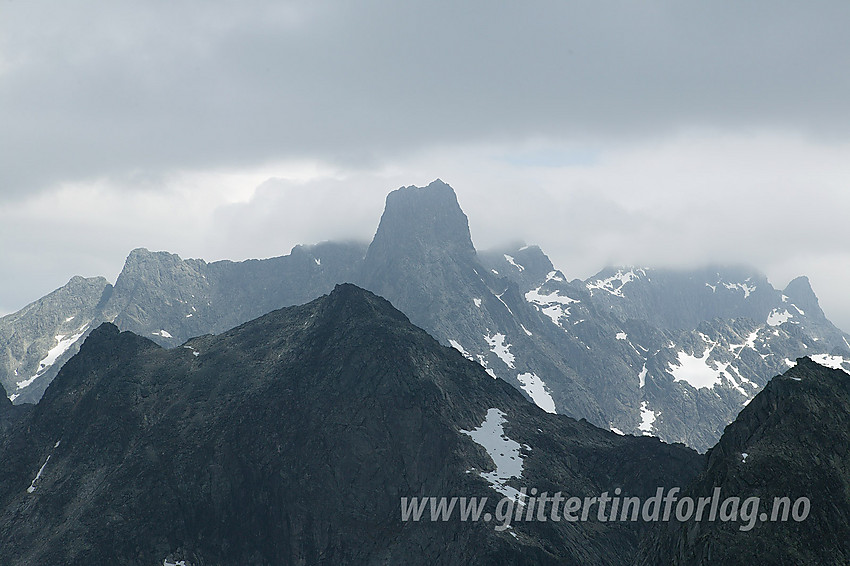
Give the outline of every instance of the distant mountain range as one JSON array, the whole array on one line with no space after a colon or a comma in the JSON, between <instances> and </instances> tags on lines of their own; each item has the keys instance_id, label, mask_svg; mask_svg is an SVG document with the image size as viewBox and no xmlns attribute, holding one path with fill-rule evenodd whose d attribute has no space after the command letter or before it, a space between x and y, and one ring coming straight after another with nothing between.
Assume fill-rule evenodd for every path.
<instances>
[{"instance_id":1,"label":"distant mountain range","mask_svg":"<svg viewBox=\"0 0 850 566\"><path fill-rule=\"evenodd\" d=\"M799 356L808 356L822 364L850 369L850 337L829 323L805 277L793 280L783 291L773 288L764 276L749 268L715 267L690 271L611 267L584 281L567 279L535 245L479 253L474 249L466 219L450 186L437 180L426 188L408 187L391 192L372 244L334 243L295 247L288 256L264 260L207 263L160 252L133 250L113 288L105 279L74 278L68 285L0 321L0 381L15 403L36 402L63 363L73 355L88 332L105 321L171 348L195 336L221 332L280 307L302 304L327 292L337 283L353 282L384 297L444 345L450 345L512 385L545 410L573 416L620 433L655 436L705 451L716 443L724 428L772 377L787 370Z\"/></svg>"}]
</instances>

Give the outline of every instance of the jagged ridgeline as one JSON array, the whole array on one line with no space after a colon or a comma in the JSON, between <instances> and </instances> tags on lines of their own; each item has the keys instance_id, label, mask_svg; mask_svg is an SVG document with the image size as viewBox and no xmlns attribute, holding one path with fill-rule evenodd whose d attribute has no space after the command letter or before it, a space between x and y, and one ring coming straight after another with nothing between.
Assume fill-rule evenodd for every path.
<instances>
[{"instance_id":1,"label":"jagged ridgeline","mask_svg":"<svg viewBox=\"0 0 850 566\"><path fill-rule=\"evenodd\" d=\"M0 563L5 565L178 564L197 566L216 564L438 564L453 565L528 564L631 564L637 556L638 542L652 525L628 522L517 522L499 531L488 521L402 521L400 498L428 496L488 497L490 513L501 496L532 486L539 490L591 496L615 488L644 498L661 485L687 485L704 465L705 457L684 446L665 445L656 438L621 436L569 417L549 414L452 348L442 346L383 299L350 284L312 302L276 311L216 336L201 336L171 350L105 322L90 333L76 356L64 365L37 405L18 418L0 438Z\"/></svg>"},{"instance_id":2,"label":"jagged ridgeline","mask_svg":"<svg viewBox=\"0 0 850 566\"><path fill-rule=\"evenodd\" d=\"M37 401L62 364L77 350L86 333L105 320L168 347L177 347L193 336L220 332L277 308L304 303L330 291L335 283L354 282L384 297L444 345L450 345L520 391L544 410L573 416L620 433L655 436L706 451L738 413L771 378L790 368L799 356L808 356L822 364L850 369L850 337L828 322L805 276L791 282L784 290L775 289L761 273L747 267L716 267L687 271L611 267L586 280L569 280L536 245L479 253L473 248L467 220L451 187L438 180L426 187L406 187L390 193L372 244L330 243L295 248L288 256L264 260L209 263L146 250L133 251L113 288L105 279L78 280L17 313L0 319L0 381L16 404Z\"/></svg>"}]
</instances>

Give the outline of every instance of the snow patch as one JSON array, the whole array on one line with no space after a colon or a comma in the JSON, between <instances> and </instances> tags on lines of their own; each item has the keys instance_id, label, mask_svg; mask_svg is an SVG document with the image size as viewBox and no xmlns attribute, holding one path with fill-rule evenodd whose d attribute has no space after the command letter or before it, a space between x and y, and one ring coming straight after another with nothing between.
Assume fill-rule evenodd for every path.
<instances>
[{"instance_id":1,"label":"snow patch","mask_svg":"<svg viewBox=\"0 0 850 566\"><path fill-rule=\"evenodd\" d=\"M756 290L757 287L749 284L750 278L747 278L744 283L722 283L725 288L731 290L739 289L739 290L743 291L745 300L751 293Z\"/></svg>"},{"instance_id":2,"label":"snow patch","mask_svg":"<svg viewBox=\"0 0 850 566\"><path fill-rule=\"evenodd\" d=\"M749 348L755 351L755 342L758 336L759 330L756 330L750 333L744 343L735 345L734 344L729 346L730 351L734 352L736 358L739 358L742 352L745 348Z\"/></svg>"},{"instance_id":3,"label":"snow patch","mask_svg":"<svg viewBox=\"0 0 850 566\"><path fill-rule=\"evenodd\" d=\"M37 473L36 477L32 481L30 486L27 489L27 493L33 493L36 489L36 483L41 476L44 470L52 455L48 455L46 460Z\"/></svg>"},{"instance_id":4,"label":"snow patch","mask_svg":"<svg viewBox=\"0 0 850 566\"><path fill-rule=\"evenodd\" d=\"M611 427L610 430L616 434L623 436L626 434L619 429L615 427Z\"/></svg>"},{"instance_id":5,"label":"snow patch","mask_svg":"<svg viewBox=\"0 0 850 566\"><path fill-rule=\"evenodd\" d=\"M522 373L517 376L523 390L531 397L535 404L547 412L556 414L555 404L551 395L546 388L546 384L535 373Z\"/></svg>"},{"instance_id":6,"label":"snow patch","mask_svg":"<svg viewBox=\"0 0 850 566\"><path fill-rule=\"evenodd\" d=\"M639 374L639 387L642 388L645 386L645 380L647 373L646 363L645 362Z\"/></svg>"},{"instance_id":7,"label":"snow patch","mask_svg":"<svg viewBox=\"0 0 850 566\"><path fill-rule=\"evenodd\" d=\"M520 324L521 327L524 332L529 336L533 336L533 335L529 330L525 328L523 324Z\"/></svg>"},{"instance_id":8,"label":"snow patch","mask_svg":"<svg viewBox=\"0 0 850 566\"><path fill-rule=\"evenodd\" d=\"M754 390L758 390L758 386L753 382L742 375L738 369L730 364L718 364L720 366L724 366L720 369L725 372L724 375L731 386L748 399L752 398L753 393L745 390L742 385L746 384Z\"/></svg>"},{"instance_id":9,"label":"snow patch","mask_svg":"<svg viewBox=\"0 0 850 566\"><path fill-rule=\"evenodd\" d=\"M541 305L545 305L553 303L558 303L566 305L577 302L577 300L569 297L559 295L557 290L547 294L540 293L541 286L533 290L529 291L525 294L526 301Z\"/></svg>"},{"instance_id":10,"label":"snow patch","mask_svg":"<svg viewBox=\"0 0 850 566\"><path fill-rule=\"evenodd\" d=\"M640 276L646 276L644 269L630 269L626 271L619 269L615 275L603 279L599 279L587 283L586 286L590 291L592 296L594 291L600 290L605 291L614 296L624 297L622 290L625 285L630 282L639 279Z\"/></svg>"},{"instance_id":11,"label":"snow patch","mask_svg":"<svg viewBox=\"0 0 850 566\"><path fill-rule=\"evenodd\" d=\"M153 332L152 331L152 335L155 335L160 336L164 338L173 338L173 337L170 333L166 331L161 329L161 330Z\"/></svg>"},{"instance_id":12,"label":"snow patch","mask_svg":"<svg viewBox=\"0 0 850 566\"><path fill-rule=\"evenodd\" d=\"M533 304L547 316L557 325L562 317L568 317L570 313L568 305L579 301L566 296L559 295L557 290L547 294L541 293L542 286L525 293L525 300Z\"/></svg>"},{"instance_id":13,"label":"snow patch","mask_svg":"<svg viewBox=\"0 0 850 566\"><path fill-rule=\"evenodd\" d=\"M506 304L502 298L503 294L504 295L504 291L503 293L496 295L497 299L502 303L511 315L511 316L515 316L510 307Z\"/></svg>"},{"instance_id":14,"label":"snow patch","mask_svg":"<svg viewBox=\"0 0 850 566\"><path fill-rule=\"evenodd\" d=\"M741 452L742 462L742 463L746 463L747 457L748 459L749 454L745 452L743 452L742 454Z\"/></svg>"},{"instance_id":15,"label":"snow patch","mask_svg":"<svg viewBox=\"0 0 850 566\"><path fill-rule=\"evenodd\" d=\"M847 370L844 366L847 363L850 368L850 360L841 356L825 354L811 355L811 359L821 365L827 367L834 369Z\"/></svg>"},{"instance_id":16,"label":"snow patch","mask_svg":"<svg viewBox=\"0 0 850 566\"><path fill-rule=\"evenodd\" d=\"M82 337L89 325L85 324L77 333L70 336L62 335L56 335L55 339L59 343L49 350L47 354L39 363L36 374L29 378L15 383L18 391L31 385L36 379L44 374L57 360L61 356L78 340Z\"/></svg>"},{"instance_id":17,"label":"snow patch","mask_svg":"<svg viewBox=\"0 0 850 566\"><path fill-rule=\"evenodd\" d=\"M485 449L496 467L495 471L479 474L498 492L508 497L515 498L520 496L519 491L505 484L510 478L522 478L523 464L522 456L520 452L520 444L506 436L503 426L506 421L504 412L496 408L490 408L483 423L472 431L460 430L461 433L471 437L474 442Z\"/></svg>"},{"instance_id":18,"label":"snow patch","mask_svg":"<svg viewBox=\"0 0 850 566\"><path fill-rule=\"evenodd\" d=\"M626 340L627 338L627 334L623 332L620 332L616 334L616 339L619 340Z\"/></svg>"},{"instance_id":19,"label":"snow patch","mask_svg":"<svg viewBox=\"0 0 850 566\"><path fill-rule=\"evenodd\" d=\"M479 298L473 298L473 301L476 307L480 308L482 303L482 300Z\"/></svg>"},{"instance_id":20,"label":"snow patch","mask_svg":"<svg viewBox=\"0 0 850 566\"><path fill-rule=\"evenodd\" d=\"M788 321L793 315L786 310L780 311L777 309L773 309L769 315L767 319L767 324L770 326L778 326Z\"/></svg>"},{"instance_id":21,"label":"snow patch","mask_svg":"<svg viewBox=\"0 0 850 566\"><path fill-rule=\"evenodd\" d=\"M485 334L484 337L490 347L490 350L504 363L510 368L514 370L514 364L515 356L509 351L511 345L505 343L505 334L497 333L491 336Z\"/></svg>"},{"instance_id":22,"label":"snow patch","mask_svg":"<svg viewBox=\"0 0 850 566\"><path fill-rule=\"evenodd\" d=\"M450 339L449 341L450 345L461 353L465 357L470 360L475 360L456 340Z\"/></svg>"},{"instance_id":23,"label":"snow patch","mask_svg":"<svg viewBox=\"0 0 850 566\"><path fill-rule=\"evenodd\" d=\"M642 401L641 406L641 423L638 427L643 433L645 435L651 435L654 423L657 417L657 413L649 409L647 401Z\"/></svg>"},{"instance_id":24,"label":"snow patch","mask_svg":"<svg viewBox=\"0 0 850 566\"><path fill-rule=\"evenodd\" d=\"M191 350L193 355L197 357L198 355L199 357L199 352L193 348L194 347L188 345L184 345L183 348Z\"/></svg>"},{"instance_id":25,"label":"snow patch","mask_svg":"<svg viewBox=\"0 0 850 566\"><path fill-rule=\"evenodd\" d=\"M668 370L673 376L675 381L685 381L697 389L704 388L711 388L720 383L722 378L720 374L727 369L729 364L721 364L715 363L716 368L709 365L708 358L712 350L708 349L699 357L686 353L683 351L678 352L678 366L674 366L668 363Z\"/></svg>"}]
</instances>

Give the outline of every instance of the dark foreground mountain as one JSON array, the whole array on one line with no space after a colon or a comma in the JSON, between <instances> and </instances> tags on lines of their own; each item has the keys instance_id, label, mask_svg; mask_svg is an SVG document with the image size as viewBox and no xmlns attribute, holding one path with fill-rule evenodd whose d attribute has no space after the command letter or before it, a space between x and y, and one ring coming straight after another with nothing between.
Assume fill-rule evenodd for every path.
<instances>
[{"instance_id":1,"label":"dark foreground mountain","mask_svg":"<svg viewBox=\"0 0 850 566\"><path fill-rule=\"evenodd\" d=\"M7 432L12 429L15 425L20 420L32 409L32 405L13 405L9 399L0 395L0 443Z\"/></svg>"},{"instance_id":2,"label":"dark foreground mountain","mask_svg":"<svg viewBox=\"0 0 850 566\"><path fill-rule=\"evenodd\" d=\"M98 564L150 565L185 561L186 565L243 564L630 564L646 524L626 522L515 522L502 532L486 521L401 521L401 498L428 496L487 496L491 513L501 495L523 487L590 497L615 489L645 497L661 485L686 485L703 465L704 457L682 446L667 445L654 438L619 436L565 416L550 415L525 400L519 392L414 326L385 300L351 285L340 285L329 295L302 306L282 309L217 336L201 336L170 350L107 323L94 330L48 388L41 401L0 440L0 563L10 566L41 564L85 565Z\"/></svg>"},{"instance_id":3,"label":"dark foreground mountain","mask_svg":"<svg viewBox=\"0 0 850 566\"><path fill-rule=\"evenodd\" d=\"M726 429L720 441L708 454L707 468L683 496L698 497L710 496L714 488L720 488L725 496L740 496L742 511L746 497L759 497L759 507L751 513L751 522L699 522L669 523L644 542L642 564L706 565L710 564L751 565L755 564L796 565L850 564L850 375L840 370L827 368L802 357L795 367L770 382ZM775 498L788 498L789 502L780 502L774 511ZM808 498L810 506L807 513L805 502L800 498ZM740 530L746 524L753 525L750 530Z\"/></svg>"}]
</instances>

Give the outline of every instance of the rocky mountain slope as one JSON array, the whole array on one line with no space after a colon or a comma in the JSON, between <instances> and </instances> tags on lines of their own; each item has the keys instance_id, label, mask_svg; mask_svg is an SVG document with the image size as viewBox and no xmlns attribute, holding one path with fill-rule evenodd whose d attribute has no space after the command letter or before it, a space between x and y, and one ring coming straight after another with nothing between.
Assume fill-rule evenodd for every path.
<instances>
[{"instance_id":1,"label":"rocky mountain slope","mask_svg":"<svg viewBox=\"0 0 850 566\"><path fill-rule=\"evenodd\" d=\"M565 416L551 415L523 399L519 392L414 326L385 300L351 285L341 285L329 295L304 305L279 310L219 335L205 335L170 350L107 323L92 331L76 356L63 367L39 403L0 439L0 562L12 566L36 564L181 564L195 566L219 564L628 564L635 560L638 541L649 525L629 522L518 521L501 530L485 520L402 521L401 498L432 496L488 496L488 513L502 496L526 488L588 496L615 489L645 498L659 485L686 485L704 464L704 457L685 447L666 445L653 438L619 436Z\"/></svg>"},{"instance_id":2,"label":"rocky mountain slope","mask_svg":"<svg viewBox=\"0 0 850 566\"><path fill-rule=\"evenodd\" d=\"M218 333L281 307L304 303L328 292L337 283L351 279L365 252L365 246L354 243L325 243L312 246L297 246L286 256L262 260L204 262L196 259L182 259L175 254L137 249L130 253L114 287L103 278L87 279L76 277L64 287L18 312L0 319L0 383L16 403L37 402L64 362L77 352L87 333L102 322L113 322L120 328L148 337L165 347L175 347L191 337L207 333Z\"/></svg>"},{"instance_id":3,"label":"rocky mountain slope","mask_svg":"<svg viewBox=\"0 0 850 566\"><path fill-rule=\"evenodd\" d=\"M466 218L450 186L437 180L425 188L407 187L391 192L371 246L331 243L295 248L289 256L260 261L207 263L143 249L132 252L113 290L104 280L102 297L90 296L88 314L60 324L70 315L50 314L50 324L13 315L0 319L0 335L17 335L18 343L6 346L0 370L0 381L18 403L37 400L61 363L74 352L87 331L105 320L171 348L196 335L218 333L278 307L303 303L330 290L335 283L352 281L386 298L445 345L451 345L515 387L545 410L569 415L621 433L654 435L671 442L683 442L703 452L712 446L735 416L772 377L784 371L805 354L823 364L850 369L850 337L829 323L805 277L794 280L783 290L774 289L764 276L749 268L710 268L688 271L611 267L586 280L569 280L537 246L518 246L496 252L475 251ZM68 347L65 357L40 368L58 346Z\"/></svg>"},{"instance_id":4,"label":"rocky mountain slope","mask_svg":"<svg viewBox=\"0 0 850 566\"><path fill-rule=\"evenodd\" d=\"M47 385L55 376L59 369L78 349L80 339L90 330L100 308L113 287L103 277L91 278L74 277L64 286L15 313L0 318L0 383L5 389L10 399L19 403L27 401L34 402L40 398Z\"/></svg>"},{"instance_id":5,"label":"rocky mountain slope","mask_svg":"<svg viewBox=\"0 0 850 566\"><path fill-rule=\"evenodd\" d=\"M712 446L727 425L771 377L791 367L798 356L809 356L823 365L850 370L850 345L847 334L836 328L825 316L805 276L794 280L782 291L773 288L764 276L745 268L714 268L687 272L632 268L608 269L586 280L567 281L561 272L555 271L538 247L527 247L506 253L481 255L491 269L515 281L526 298L567 335L581 339L589 346L588 354L605 360L620 359L622 364L611 364L607 371L619 390L636 392L632 406L639 409L639 421L635 427L635 412L609 413L611 428L628 432L655 434L669 441L682 441L703 451Z\"/></svg>"},{"instance_id":6,"label":"rocky mountain slope","mask_svg":"<svg viewBox=\"0 0 850 566\"><path fill-rule=\"evenodd\" d=\"M770 381L767 385L726 429L720 441L708 454L707 467L696 482L679 497L709 497L719 487L725 496L738 496L741 500L741 511L752 517L745 521L691 521L663 525L644 541L642 563L648 566L658 564L694 565L711 564L747 565L756 564L793 564L797 565L850 564L850 403L850 375L842 371L824 367L807 358L801 358L795 367ZM759 497L758 508L744 503L750 497ZM788 503L779 502L774 510L775 498L788 498Z\"/></svg>"}]
</instances>

